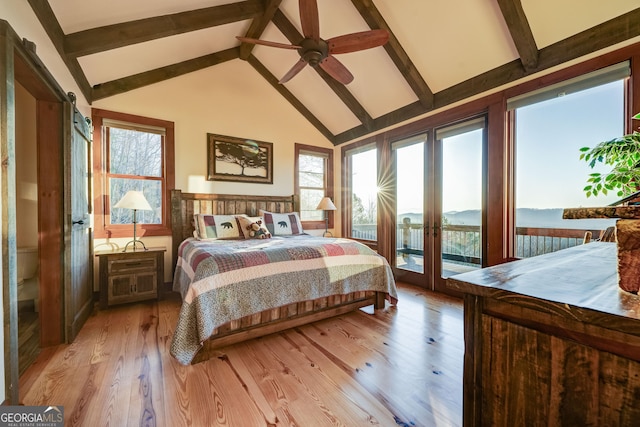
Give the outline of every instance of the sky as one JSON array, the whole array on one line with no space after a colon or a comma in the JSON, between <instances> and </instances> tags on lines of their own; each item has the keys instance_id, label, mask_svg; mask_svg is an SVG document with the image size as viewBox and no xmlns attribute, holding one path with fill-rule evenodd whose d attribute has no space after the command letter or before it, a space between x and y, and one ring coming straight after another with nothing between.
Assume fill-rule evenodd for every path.
<instances>
[{"instance_id":1,"label":"sky","mask_svg":"<svg viewBox=\"0 0 640 427\"><path fill-rule=\"evenodd\" d=\"M612 83L518 109L516 116L517 197L516 202L517 207L536 208L556 208L590 206L604 206L619 199L615 192L607 196L587 197L582 189L586 186L589 174L595 171L606 172L611 167L601 167L593 170L589 168L586 162L579 160L580 147L593 147L602 141L609 140L624 135L624 86L622 81Z\"/></svg>"}]
</instances>

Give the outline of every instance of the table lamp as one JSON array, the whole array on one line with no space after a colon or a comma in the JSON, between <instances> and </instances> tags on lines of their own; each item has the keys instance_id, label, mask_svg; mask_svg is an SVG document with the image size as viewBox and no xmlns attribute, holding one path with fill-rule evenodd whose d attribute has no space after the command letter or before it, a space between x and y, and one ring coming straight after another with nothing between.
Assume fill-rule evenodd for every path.
<instances>
[{"instance_id":1,"label":"table lamp","mask_svg":"<svg viewBox=\"0 0 640 427\"><path fill-rule=\"evenodd\" d=\"M147 249L143 242L136 237L137 215L137 210L153 210L141 191L136 191L132 190L127 192L124 196L114 207L117 208L133 209L133 223L134 229L133 236L133 240L128 242L125 246L123 252L126 252L129 245L133 243L133 251L136 252L136 244L140 243L146 252Z\"/></svg>"},{"instance_id":2,"label":"table lamp","mask_svg":"<svg viewBox=\"0 0 640 427\"><path fill-rule=\"evenodd\" d=\"M324 197L320 202L317 207L316 209L325 211L325 232L323 233L323 237L324 237L328 235L334 236L328 230L328 212L326 211L334 211L337 209L329 197Z\"/></svg>"}]
</instances>

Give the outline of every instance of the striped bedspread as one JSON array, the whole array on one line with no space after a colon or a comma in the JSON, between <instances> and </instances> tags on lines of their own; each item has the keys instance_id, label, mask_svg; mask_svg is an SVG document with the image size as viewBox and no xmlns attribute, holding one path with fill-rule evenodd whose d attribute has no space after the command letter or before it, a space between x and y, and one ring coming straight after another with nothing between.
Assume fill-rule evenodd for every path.
<instances>
[{"instance_id":1,"label":"striped bedspread","mask_svg":"<svg viewBox=\"0 0 640 427\"><path fill-rule=\"evenodd\" d=\"M259 312L297 302L358 291L381 291L388 294L388 298L394 305L397 301L397 292L391 270L386 260L361 243L342 238L323 238L304 235L288 237L275 237L263 240L203 240L187 239L180 246L172 290L182 293L183 302L171 347L171 353L180 363L189 364L202 345L219 325Z\"/></svg>"}]
</instances>

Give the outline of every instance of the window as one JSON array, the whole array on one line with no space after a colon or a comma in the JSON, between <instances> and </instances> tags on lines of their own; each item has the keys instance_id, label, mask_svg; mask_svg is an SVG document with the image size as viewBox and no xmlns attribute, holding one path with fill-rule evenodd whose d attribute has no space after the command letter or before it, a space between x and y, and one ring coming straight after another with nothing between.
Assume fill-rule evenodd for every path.
<instances>
[{"instance_id":1,"label":"window","mask_svg":"<svg viewBox=\"0 0 640 427\"><path fill-rule=\"evenodd\" d=\"M295 144L295 193L299 195L300 201L300 214L304 229L325 229L325 211L315 210L323 197L330 197L334 202L333 185L333 150L324 148L300 144ZM327 210L328 228L334 228L334 212Z\"/></svg>"},{"instance_id":2,"label":"window","mask_svg":"<svg viewBox=\"0 0 640 427\"><path fill-rule=\"evenodd\" d=\"M377 149L375 145L368 145L346 151L346 183L349 193L347 197L351 199L350 210L350 216L347 220L350 224L349 237L362 240L377 241L377 198L378 194L377 173Z\"/></svg>"},{"instance_id":3,"label":"window","mask_svg":"<svg viewBox=\"0 0 640 427\"><path fill-rule=\"evenodd\" d=\"M174 188L174 127L172 122L108 111L94 109L92 116L94 128L94 186L96 194L95 219L95 236L99 238L114 237L128 237L132 234L133 210L112 207L130 190L142 191L153 210L148 211L142 210L137 212L138 231L143 235L170 235L170 190Z\"/></svg>"},{"instance_id":4,"label":"window","mask_svg":"<svg viewBox=\"0 0 640 427\"><path fill-rule=\"evenodd\" d=\"M581 243L586 230L603 230L614 223L610 220L562 220L562 209L570 207L605 206L618 199L614 191L607 195L587 198L584 191L590 173L594 172L584 161L579 160L580 148L586 146L594 147L600 141L612 139L624 133L626 80L629 73L629 62L619 64L509 100L508 105L513 122L513 135L515 143L515 179L516 257L530 257ZM596 172L606 172L606 167Z\"/></svg>"}]
</instances>

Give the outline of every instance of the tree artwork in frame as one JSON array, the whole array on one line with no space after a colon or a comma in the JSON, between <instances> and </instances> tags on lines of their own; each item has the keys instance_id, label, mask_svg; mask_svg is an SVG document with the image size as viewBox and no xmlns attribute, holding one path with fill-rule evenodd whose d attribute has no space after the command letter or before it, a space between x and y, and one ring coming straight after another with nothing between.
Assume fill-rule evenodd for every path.
<instances>
[{"instance_id":1,"label":"tree artwork in frame","mask_svg":"<svg viewBox=\"0 0 640 427\"><path fill-rule=\"evenodd\" d=\"M273 143L207 133L207 180L218 181L228 181L273 184Z\"/></svg>"}]
</instances>

